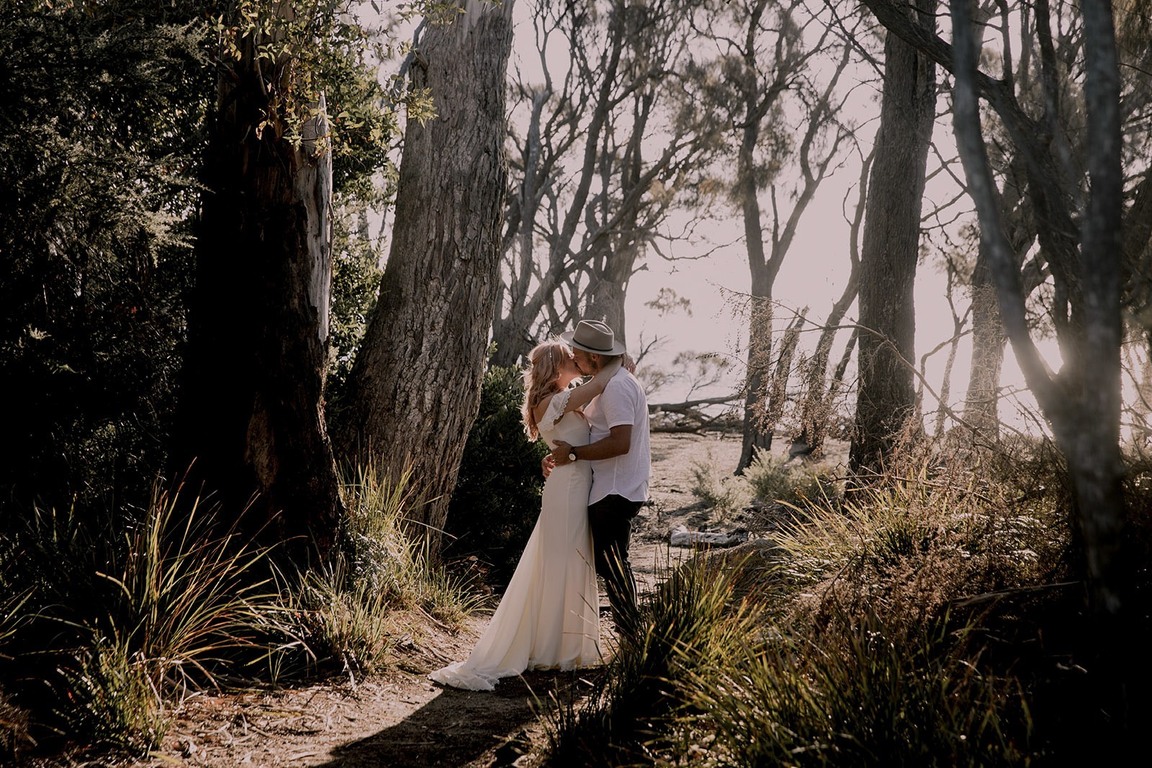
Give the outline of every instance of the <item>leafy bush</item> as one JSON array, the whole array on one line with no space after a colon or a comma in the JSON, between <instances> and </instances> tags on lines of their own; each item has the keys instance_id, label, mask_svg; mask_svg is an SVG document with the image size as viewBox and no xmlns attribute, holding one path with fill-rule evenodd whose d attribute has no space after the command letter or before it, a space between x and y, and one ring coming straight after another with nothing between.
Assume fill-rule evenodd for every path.
<instances>
[{"instance_id":1,"label":"leafy bush","mask_svg":"<svg viewBox=\"0 0 1152 768\"><path fill-rule=\"evenodd\" d=\"M479 411L466 443L456 487L449 506L445 530L447 536L446 557L459 558L473 555L490 564L492 581L506 583L514 569L538 516L543 482L540 463L547 450L542 441L532 442L524 432L520 413L523 389L519 370L508 367L491 367L485 375Z\"/></svg>"},{"instance_id":2,"label":"leafy bush","mask_svg":"<svg viewBox=\"0 0 1152 768\"><path fill-rule=\"evenodd\" d=\"M792 506L803 507L818 504L832 504L842 496L837 480L825 471L802 464L791 464L762 451L751 463L744 475L755 497L766 504L780 503Z\"/></svg>"},{"instance_id":3,"label":"leafy bush","mask_svg":"<svg viewBox=\"0 0 1152 768\"><path fill-rule=\"evenodd\" d=\"M745 496L746 483L740 478L721 474L711 462L693 462L691 471L693 480L691 492L709 508L720 514L734 511L746 501Z\"/></svg>"}]
</instances>

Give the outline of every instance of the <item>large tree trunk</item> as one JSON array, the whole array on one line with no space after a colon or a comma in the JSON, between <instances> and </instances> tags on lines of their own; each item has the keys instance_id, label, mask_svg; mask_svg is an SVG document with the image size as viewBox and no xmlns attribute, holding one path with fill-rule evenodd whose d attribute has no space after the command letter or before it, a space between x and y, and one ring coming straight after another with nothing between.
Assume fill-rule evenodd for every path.
<instances>
[{"instance_id":1,"label":"large tree trunk","mask_svg":"<svg viewBox=\"0 0 1152 768\"><path fill-rule=\"evenodd\" d=\"M1093 606L1099 615L1113 619L1121 616L1129 577L1122 558L1124 507L1121 481L1123 469L1119 448L1120 381L1120 271L1122 195L1118 73L1110 11L1099 4L1084 4L1086 67L1085 88L1091 192L1082 230L1078 296L1072 295L1072 323L1061 330L1067 338L1064 348L1071 351L1059 376L1050 376L1029 334L1025 313L1023 283L1013 251L1004 234L979 118L976 88L978 47L966 5L952 7L956 70L955 121L958 144L980 221L982 244L987 250L1006 331L1029 386L1053 428L1054 438L1068 462L1084 544ZM1119 641L1122 628L1110 640Z\"/></svg>"},{"instance_id":2,"label":"large tree trunk","mask_svg":"<svg viewBox=\"0 0 1152 768\"><path fill-rule=\"evenodd\" d=\"M410 510L411 531L429 535L436 551L466 439L479 405L489 329L498 295L498 263L506 170L504 150L506 70L512 36L510 0L498 6L481 0L466 0L450 23L430 26L424 39L417 42L412 87L430 89L437 115L425 123L409 120L401 163L392 243L376 307L349 379L349 409L341 415L338 437L341 454L360 461L372 461L394 477L410 469L410 490L422 505Z\"/></svg>"},{"instance_id":3,"label":"large tree trunk","mask_svg":"<svg viewBox=\"0 0 1152 768\"><path fill-rule=\"evenodd\" d=\"M295 148L276 126L255 130L271 109L254 51L249 49L240 63L220 79L217 106L211 128L204 175L205 186L196 248L197 276L189 314L189 340L180 423L173 452L174 471L186 474L185 493L205 493L221 504L226 515L240 518L246 530L266 543L290 542L288 551L296 564L329 557L343 516L337 473L323 418L322 399L327 350L331 255L331 158L315 139L328 133L322 110L301 145ZM290 79L290 63L283 63L279 76Z\"/></svg>"},{"instance_id":4,"label":"large tree trunk","mask_svg":"<svg viewBox=\"0 0 1152 768\"><path fill-rule=\"evenodd\" d=\"M866 209L861 258L859 362L859 386L854 429L850 452L850 468L859 477L881 472L900 432L916 414L914 378L914 290L927 153L930 146L935 107L935 68L931 61L891 32L885 41L885 66L880 123ZM919 25L932 29L936 0L918 0L914 10Z\"/></svg>"}]
</instances>

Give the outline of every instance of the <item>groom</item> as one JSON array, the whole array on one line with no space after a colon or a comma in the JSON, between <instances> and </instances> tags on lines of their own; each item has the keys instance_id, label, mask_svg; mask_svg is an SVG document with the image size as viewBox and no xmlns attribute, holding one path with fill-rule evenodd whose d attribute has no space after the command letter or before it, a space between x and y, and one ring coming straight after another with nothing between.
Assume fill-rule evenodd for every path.
<instances>
[{"instance_id":1,"label":"groom","mask_svg":"<svg viewBox=\"0 0 1152 768\"><path fill-rule=\"evenodd\" d=\"M628 555L631 521L648 498L650 455L648 409L643 387L631 372L622 365L599 395L583 409L590 428L590 444L576 447L559 440L552 453L556 466L578 461L592 462L592 481L588 512L594 547L596 573L604 578L608 599L619 633L634 636L638 620L636 585ZM561 333L561 339L572 347L576 366L584 375L591 375L625 355L625 346L615 339L613 330L601 321L581 320L575 330Z\"/></svg>"}]
</instances>

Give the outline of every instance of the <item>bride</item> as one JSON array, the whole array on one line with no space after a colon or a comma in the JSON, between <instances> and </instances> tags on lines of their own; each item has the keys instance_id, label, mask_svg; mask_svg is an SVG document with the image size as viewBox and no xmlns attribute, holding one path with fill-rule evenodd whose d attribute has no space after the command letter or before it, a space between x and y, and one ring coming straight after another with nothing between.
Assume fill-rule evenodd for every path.
<instances>
[{"instance_id":1,"label":"bride","mask_svg":"<svg viewBox=\"0 0 1152 768\"><path fill-rule=\"evenodd\" d=\"M591 478L590 462L576 462L552 469L544 485L540 515L507 588L489 624L467 659L432 672L429 677L439 684L473 690L493 690L498 679L519 674L530 669L575 669L600 662L598 599L587 510ZM619 365L601 371L587 383L573 388L569 386L581 376L570 350L562 341L548 341L536 346L529 354L529 367L524 371L525 395L522 411L526 433L532 438L543 438L551 448L558 439L577 446L589 443L589 428L580 410L603 390Z\"/></svg>"}]
</instances>

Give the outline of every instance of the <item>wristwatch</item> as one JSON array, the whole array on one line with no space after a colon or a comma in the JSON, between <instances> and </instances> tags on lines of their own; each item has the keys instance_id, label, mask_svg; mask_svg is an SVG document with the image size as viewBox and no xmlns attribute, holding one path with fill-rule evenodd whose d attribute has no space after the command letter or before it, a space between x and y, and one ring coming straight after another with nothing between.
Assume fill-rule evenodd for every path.
<instances>
[{"instance_id":1,"label":"wristwatch","mask_svg":"<svg viewBox=\"0 0 1152 768\"><path fill-rule=\"evenodd\" d=\"M575 447L570 447L568 454L568 459L570 462L574 462L578 460L578 457L575 451Z\"/></svg>"}]
</instances>

